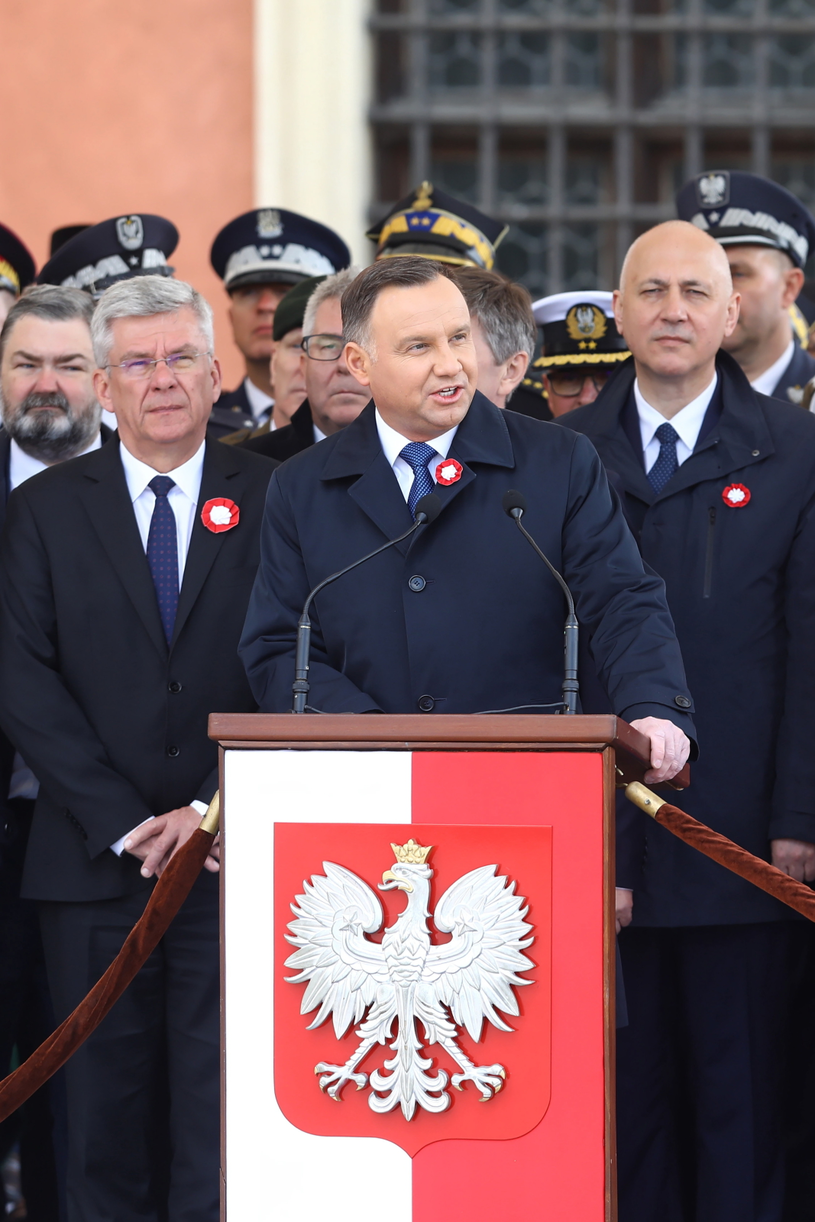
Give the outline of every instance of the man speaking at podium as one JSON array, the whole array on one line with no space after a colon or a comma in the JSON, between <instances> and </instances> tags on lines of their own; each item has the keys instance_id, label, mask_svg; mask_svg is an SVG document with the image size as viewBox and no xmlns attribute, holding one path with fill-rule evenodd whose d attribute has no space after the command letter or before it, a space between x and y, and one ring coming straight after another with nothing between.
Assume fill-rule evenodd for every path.
<instances>
[{"instance_id":1,"label":"man speaking at podium","mask_svg":"<svg viewBox=\"0 0 815 1222\"><path fill-rule=\"evenodd\" d=\"M498 409L476 390L477 366L466 302L445 268L431 261L407 256L378 262L361 273L341 298L347 366L373 399L349 427L288 461L272 478L262 531L262 558L242 637L241 652L255 697L264 712L291 709L298 619L311 590L325 578L409 530L420 498L435 490L441 508L436 519L318 593L313 606L309 709L334 713L403 713L556 712L562 707L564 597L556 581L501 507L505 492L516 488L527 502L523 523L572 590L578 618L612 707L651 738L651 782L674 776L689 757L692 703L661 580L645 568L591 443L570 431Z\"/></svg>"}]
</instances>

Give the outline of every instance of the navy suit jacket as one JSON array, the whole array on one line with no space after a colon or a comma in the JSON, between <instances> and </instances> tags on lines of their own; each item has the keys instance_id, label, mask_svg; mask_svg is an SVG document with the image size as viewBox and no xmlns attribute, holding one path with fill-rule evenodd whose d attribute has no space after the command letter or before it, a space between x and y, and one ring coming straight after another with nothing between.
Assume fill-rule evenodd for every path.
<instances>
[{"instance_id":1,"label":"navy suit jacket","mask_svg":"<svg viewBox=\"0 0 815 1222\"><path fill-rule=\"evenodd\" d=\"M435 489L443 505L439 518L412 537L326 588L314 601L310 706L330 712L465 713L557 704L562 696L564 599L559 586L501 508L506 489L519 488L529 501L524 523L571 586L582 625L613 709L629 719L650 714L668 718L694 733L683 705L691 703L662 581L646 570L591 443L556 426L498 409L478 392L449 449L464 469L458 482ZM262 530L261 565L249 607L240 650L260 709L282 712L290 708L297 620L310 589L322 579L411 527L411 518L394 473L380 445L372 402L355 421L342 431L288 460L272 476Z\"/></svg>"},{"instance_id":2,"label":"navy suit jacket","mask_svg":"<svg viewBox=\"0 0 815 1222\"><path fill-rule=\"evenodd\" d=\"M770 838L795 838L815 843L815 756L811 746L815 715L815 419L811 413L754 392L736 361L722 351L717 358L719 382L694 451L657 496L646 477L633 391L634 365L627 361L594 403L561 417L558 424L586 435L598 449L646 560L664 579L696 705L696 721L704 751L693 770L693 783L678 805L760 857L770 858ZM654 926L742 923L791 917L791 910L698 853L630 807L630 829L618 844L618 882L635 889L635 923ZM722 495L731 484L744 485L750 498L733 509Z\"/></svg>"},{"instance_id":3,"label":"navy suit jacket","mask_svg":"<svg viewBox=\"0 0 815 1222\"><path fill-rule=\"evenodd\" d=\"M815 359L796 343L792 359L771 393L772 398L782 399L786 402L800 402L800 397L793 398L787 393L791 390L799 396L807 382L815 375Z\"/></svg>"}]
</instances>

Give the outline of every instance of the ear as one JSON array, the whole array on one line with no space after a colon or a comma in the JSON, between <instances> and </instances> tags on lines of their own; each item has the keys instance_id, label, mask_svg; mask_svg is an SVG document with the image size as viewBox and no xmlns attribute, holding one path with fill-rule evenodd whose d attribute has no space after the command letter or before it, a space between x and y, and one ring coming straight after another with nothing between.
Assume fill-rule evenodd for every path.
<instances>
[{"instance_id":1,"label":"ear","mask_svg":"<svg viewBox=\"0 0 815 1222\"><path fill-rule=\"evenodd\" d=\"M739 318L740 302L740 294L734 292L728 301L725 326L723 339L733 334Z\"/></svg>"},{"instance_id":2,"label":"ear","mask_svg":"<svg viewBox=\"0 0 815 1222\"><path fill-rule=\"evenodd\" d=\"M617 329L620 335L624 337L623 324L623 306L621 290L615 289L613 293L613 311Z\"/></svg>"},{"instance_id":3,"label":"ear","mask_svg":"<svg viewBox=\"0 0 815 1222\"><path fill-rule=\"evenodd\" d=\"M349 341L344 350L345 361L350 372L361 385L368 387L371 381L370 377L371 357L357 342Z\"/></svg>"},{"instance_id":4,"label":"ear","mask_svg":"<svg viewBox=\"0 0 815 1222\"><path fill-rule=\"evenodd\" d=\"M94 371L93 378L93 384L96 397L103 409L111 412L115 412L112 402L110 392L110 379L108 370L102 368L98 368Z\"/></svg>"},{"instance_id":5,"label":"ear","mask_svg":"<svg viewBox=\"0 0 815 1222\"><path fill-rule=\"evenodd\" d=\"M213 357L211 360L211 372L213 392L213 404L216 402L221 392L222 382L222 373L220 364L217 358Z\"/></svg>"},{"instance_id":6,"label":"ear","mask_svg":"<svg viewBox=\"0 0 815 1222\"><path fill-rule=\"evenodd\" d=\"M805 278L803 270L797 267L790 267L785 275L785 279L784 290L782 298L782 307L785 309L794 303L800 293L804 283Z\"/></svg>"},{"instance_id":7,"label":"ear","mask_svg":"<svg viewBox=\"0 0 815 1222\"><path fill-rule=\"evenodd\" d=\"M503 395L510 395L518 386L525 376L530 360L528 353L521 351L511 356L504 364L503 371L498 390Z\"/></svg>"}]
</instances>

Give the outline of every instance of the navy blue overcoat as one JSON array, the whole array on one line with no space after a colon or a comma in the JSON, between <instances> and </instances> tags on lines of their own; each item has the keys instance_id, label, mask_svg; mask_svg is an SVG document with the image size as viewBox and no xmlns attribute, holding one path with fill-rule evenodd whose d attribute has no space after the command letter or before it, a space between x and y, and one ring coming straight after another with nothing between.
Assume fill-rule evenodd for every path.
<instances>
[{"instance_id":1,"label":"navy blue overcoat","mask_svg":"<svg viewBox=\"0 0 815 1222\"><path fill-rule=\"evenodd\" d=\"M558 425L577 430L592 439L620 496L645 561L664 578L695 704L701 756L679 806L757 855L769 860L771 838L788 837L815 842L815 417L800 408L754 392L734 359L721 352L716 360L720 379L694 451L657 497L646 478L633 390L634 361L626 362L594 403L561 417ZM655 926L745 923L790 917L792 912L635 812L618 838L618 882L635 889L635 924ZM738 484L735 499L725 493Z\"/></svg>"},{"instance_id":2,"label":"navy blue overcoat","mask_svg":"<svg viewBox=\"0 0 815 1222\"><path fill-rule=\"evenodd\" d=\"M628 719L650 714L671 718L694 734L689 715L690 696L661 580L645 568L593 446L584 438L554 425L500 410L477 393L449 452L463 467L459 481L436 489L443 506L439 517L413 537L330 585L314 600L310 705L330 712L465 713L557 704L562 694L564 599L558 585L501 508L505 490L517 487L528 498L527 527L570 584L611 708ZM262 556L240 649L261 710L284 711L290 709L297 619L310 589L327 576L408 529L412 518L378 438L372 402L352 425L285 462L271 479L262 533Z\"/></svg>"}]
</instances>

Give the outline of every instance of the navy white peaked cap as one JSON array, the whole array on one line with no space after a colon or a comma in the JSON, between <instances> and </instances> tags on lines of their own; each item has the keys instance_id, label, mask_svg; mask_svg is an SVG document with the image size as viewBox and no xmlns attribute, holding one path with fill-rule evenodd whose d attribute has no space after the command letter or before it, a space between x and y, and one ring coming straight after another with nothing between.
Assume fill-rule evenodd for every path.
<instances>
[{"instance_id":1,"label":"navy white peaked cap","mask_svg":"<svg viewBox=\"0 0 815 1222\"><path fill-rule=\"evenodd\" d=\"M537 322L542 327L543 354L533 365L543 369L584 365L607 366L629 358L630 353L623 338L617 331L612 308L613 296L611 292L596 290L561 292L533 302L533 313Z\"/></svg>"},{"instance_id":2,"label":"navy white peaked cap","mask_svg":"<svg viewBox=\"0 0 815 1222\"><path fill-rule=\"evenodd\" d=\"M764 177L743 171L714 170L699 175L685 184L676 196L676 205L679 218L690 222L707 232L722 245L765 245L782 251L788 255L798 267L803 267L815 243L815 219L806 207L787 189Z\"/></svg>"},{"instance_id":3,"label":"navy white peaked cap","mask_svg":"<svg viewBox=\"0 0 815 1222\"><path fill-rule=\"evenodd\" d=\"M114 217L84 229L59 247L38 274L38 283L83 289L97 298L110 285L121 280L148 274L172 276L174 269L166 262L178 244L179 234L172 222L160 216L142 213Z\"/></svg>"},{"instance_id":4,"label":"navy white peaked cap","mask_svg":"<svg viewBox=\"0 0 815 1222\"><path fill-rule=\"evenodd\" d=\"M310 277L331 275L350 266L351 253L339 235L325 225L293 212L272 208L259 208L243 214L228 223L216 236L210 252L211 264L229 291L248 284L293 284Z\"/></svg>"}]
</instances>

